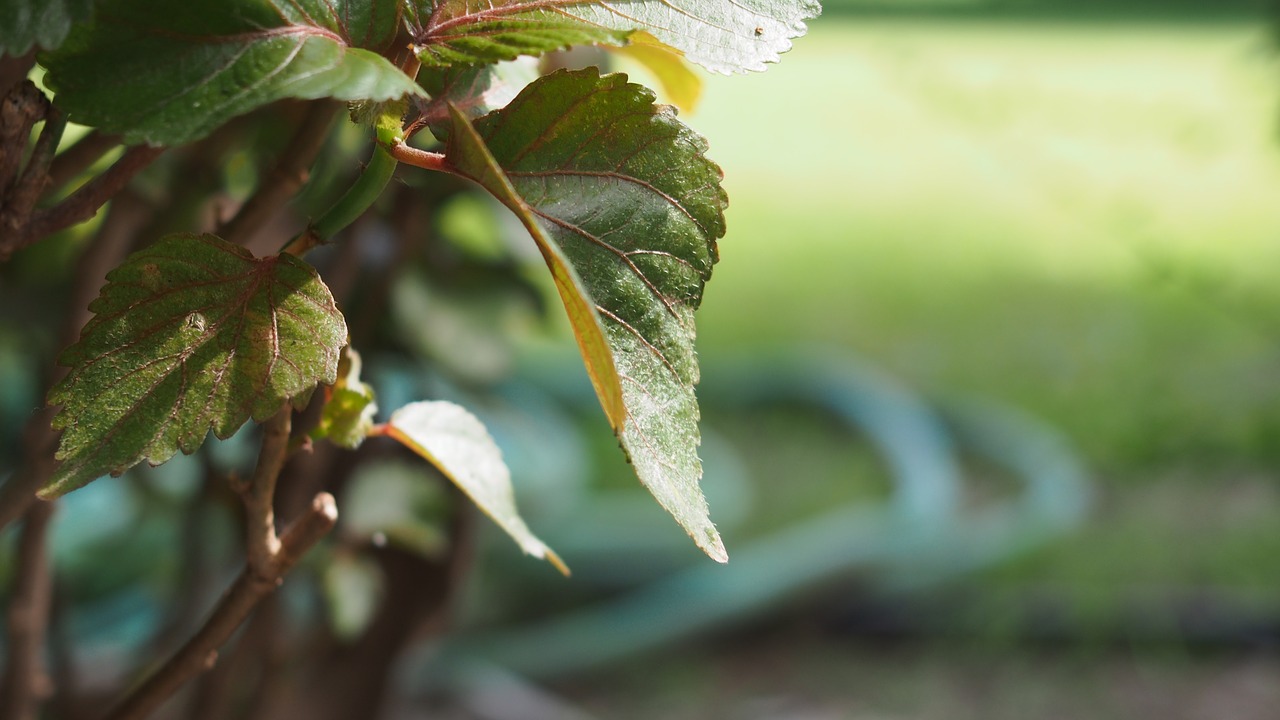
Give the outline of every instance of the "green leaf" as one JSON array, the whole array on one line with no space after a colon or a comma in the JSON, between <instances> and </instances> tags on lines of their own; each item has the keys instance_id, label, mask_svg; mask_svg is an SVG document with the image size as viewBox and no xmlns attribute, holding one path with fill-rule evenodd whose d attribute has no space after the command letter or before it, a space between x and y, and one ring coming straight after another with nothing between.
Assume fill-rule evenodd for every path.
<instances>
[{"instance_id":1,"label":"green leaf","mask_svg":"<svg viewBox=\"0 0 1280 720\"><path fill-rule=\"evenodd\" d=\"M341 447L355 449L361 445L374 425L373 418L377 411L373 388L360 380L362 362L359 354L348 346L342 350L338 366L338 378L336 383L326 390L326 401L319 421L311 433L312 440L326 439Z\"/></svg>"},{"instance_id":2,"label":"green leaf","mask_svg":"<svg viewBox=\"0 0 1280 720\"><path fill-rule=\"evenodd\" d=\"M561 2L524 3L507 0L472 5L465 0L445 0L432 7L429 1L420 3L422 22L414 31L415 50L424 67L484 64L514 59L522 55L537 56L576 45L593 44L624 44L630 29L595 26L560 11Z\"/></svg>"},{"instance_id":3,"label":"green leaf","mask_svg":"<svg viewBox=\"0 0 1280 720\"><path fill-rule=\"evenodd\" d=\"M228 438L251 417L259 422L274 415L285 401L306 395L318 384L335 382L339 351L346 341L346 326L328 290L310 266L289 254L256 259L247 251L211 235L171 235L136 253L109 274L100 296L89 306L95 315L82 331L80 339L58 359L71 370L49 393L49 404L64 406L53 422L55 429L65 429L57 456L61 463L40 495L46 499L69 492L108 472L116 476L145 459L156 466L179 452L194 453L211 429L218 438Z\"/></svg>"},{"instance_id":4,"label":"green leaf","mask_svg":"<svg viewBox=\"0 0 1280 720\"><path fill-rule=\"evenodd\" d=\"M591 69L579 72L559 72L536 81L505 108L471 124L457 111L446 154L456 171L478 182L514 211L533 236L551 270L602 405L641 481L709 556L724 562L726 554L699 487L701 465L697 455L699 411L693 389L700 376L694 350L694 313L716 258L716 239L724 234L723 210L727 202L719 168L705 157L706 142L676 119L672 108L654 105L652 92L617 75L601 77Z\"/></svg>"},{"instance_id":5,"label":"green leaf","mask_svg":"<svg viewBox=\"0 0 1280 720\"><path fill-rule=\"evenodd\" d=\"M94 0L4 0L0 5L0 55L22 56L34 46L49 50L61 45L73 24L87 20L93 11Z\"/></svg>"},{"instance_id":6,"label":"green leaf","mask_svg":"<svg viewBox=\"0 0 1280 720\"><path fill-rule=\"evenodd\" d=\"M394 412L385 427L384 432L427 460L471 498L473 502L517 542L525 553L546 560L563 573L568 575L568 569L556 554L532 533L518 514L508 469L502 459L500 450L483 425L475 416L459 406L449 402L435 401L411 403Z\"/></svg>"},{"instance_id":7,"label":"green leaf","mask_svg":"<svg viewBox=\"0 0 1280 720\"><path fill-rule=\"evenodd\" d=\"M231 118L282 98L386 101L421 92L413 80L376 52L394 37L401 7L397 0L198 0L180 3L163 0L107 0L99 5L93 23L75 28L61 48L41 58L48 71L46 81L58 94L58 102L75 122L122 134L127 143L181 144L201 138Z\"/></svg>"},{"instance_id":8,"label":"green leaf","mask_svg":"<svg viewBox=\"0 0 1280 720\"><path fill-rule=\"evenodd\" d=\"M538 63L534 58L524 57L512 61L475 66L425 67L419 71L418 81L431 96L431 101L424 106L421 118L437 138L446 138L451 121L449 105L455 106L469 118L477 118L507 105L525 87L540 76Z\"/></svg>"},{"instance_id":9,"label":"green leaf","mask_svg":"<svg viewBox=\"0 0 1280 720\"><path fill-rule=\"evenodd\" d=\"M630 32L643 29L663 43L683 52L687 59L712 71L725 74L763 69L791 47L791 40L806 33L805 19L816 17L820 11L818 0L630 0L626 3L574 0L492 0L480 4L464 0L417 0L415 42L424 64L480 63L512 58L521 54L538 54L582 43L618 44Z\"/></svg>"}]
</instances>

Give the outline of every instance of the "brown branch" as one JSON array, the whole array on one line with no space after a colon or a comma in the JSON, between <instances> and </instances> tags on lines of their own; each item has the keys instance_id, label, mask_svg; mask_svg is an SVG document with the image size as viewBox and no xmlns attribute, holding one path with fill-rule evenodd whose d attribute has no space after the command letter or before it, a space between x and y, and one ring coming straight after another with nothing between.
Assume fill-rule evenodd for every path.
<instances>
[{"instance_id":1,"label":"brown branch","mask_svg":"<svg viewBox=\"0 0 1280 720\"><path fill-rule=\"evenodd\" d=\"M165 151L164 147L132 146L107 171L87 183L70 196L56 206L35 212L24 231L0 242L0 259L4 259L13 252L32 244L60 230L93 217L102 206L122 189L138 173Z\"/></svg>"},{"instance_id":2,"label":"brown branch","mask_svg":"<svg viewBox=\"0 0 1280 720\"><path fill-rule=\"evenodd\" d=\"M90 168L97 161L113 149L120 145L121 140L120 136L107 134L94 130L85 135L79 140L57 155L49 168L50 191L55 191L70 182Z\"/></svg>"},{"instance_id":3,"label":"brown branch","mask_svg":"<svg viewBox=\"0 0 1280 720\"><path fill-rule=\"evenodd\" d=\"M27 225L37 201L49 185L48 171L67 122L65 115L55 106L51 106L45 114L44 126L19 179L5 198L5 205L2 212L3 221L0 226L7 233L20 234Z\"/></svg>"},{"instance_id":4,"label":"brown branch","mask_svg":"<svg viewBox=\"0 0 1280 720\"><path fill-rule=\"evenodd\" d=\"M17 179L17 173L26 150L31 130L40 119L49 111L50 105L43 93L28 79L13 86L0 100L0 211L7 203L7 197L12 185Z\"/></svg>"},{"instance_id":5,"label":"brown branch","mask_svg":"<svg viewBox=\"0 0 1280 720\"><path fill-rule=\"evenodd\" d=\"M337 116L338 105L328 102L316 102L309 106L289 145L279 157L275 166L261 179L258 189L244 204L233 218L221 227L218 234L229 241L241 245L247 244L260 229L298 192L309 177L309 170L328 136L329 130Z\"/></svg>"},{"instance_id":6,"label":"brown branch","mask_svg":"<svg viewBox=\"0 0 1280 720\"><path fill-rule=\"evenodd\" d=\"M0 686L0 720L36 720L40 704L52 693L51 680L44 669L42 661L52 593L52 578L49 566L46 530L55 508L51 503L37 502L27 511L19 540L15 583L7 614L8 654L4 678Z\"/></svg>"},{"instance_id":7,"label":"brown branch","mask_svg":"<svg viewBox=\"0 0 1280 720\"><path fill-rule=\"evenodd\" d=\"M95 236L77 261L66 317L58 343L64 347L73 343L90 316L87 306L99 292L108 271L120 262L128 250L134 234L147 218L147 205L128 191L117 198ZM36 499L35 494L49 479L55 467L54 453L59 435L50 426L56 410L45 406L29 417L23 432L24 459L21 469L0 488L0 530L19 518ZM45 384L46 392L62 374L62 369L54 369Z\"/></svg>"},{"instance_id":8,"label":"brown branch","mask_svg":"<svg viewBox=\"0 0 1280 720\"><path fill-rule=\"evenodd\" d=\"M0 55L0 97L7 95L11 88L28 77L29 72L35 64L35 47L21 56Z\"/></svg>"},{"instance_id":9,"label":"brown branch","mask_svg":"<svg viewBox=\"0 0 1280 720\"><path fill-rule=\"evenodd\" d=\"M276 533L274 514L274 501L276 482L287 459L293 409L287 405L263 425L263 437L258 464L243 497L246 507L246 552L249 568L266 577L270 573L271 565L281 548L281 542Z\"/></svg>"},{"instance_id":10,"label":"brown branch","mask_svg":"<svg viewBox=\"0 0 1280 720\"><path fill-rule=\"evenodd\" d=\"M288 406L265 424L265 432L257 466L250 486L244 492L248 521L247 565L220 601L202 627L184 646L141 685L134 690L107 716L108 720L139 720L153 713L184 684L216 663L218 650L244 621L260 601L276 590L285 575L304 554L332 529L338 517L335 502L329 493L317 493L308 510L278 538L275 533L271 507L276 480L287 458L291 411Z\"/></svg>"}]
</instances>

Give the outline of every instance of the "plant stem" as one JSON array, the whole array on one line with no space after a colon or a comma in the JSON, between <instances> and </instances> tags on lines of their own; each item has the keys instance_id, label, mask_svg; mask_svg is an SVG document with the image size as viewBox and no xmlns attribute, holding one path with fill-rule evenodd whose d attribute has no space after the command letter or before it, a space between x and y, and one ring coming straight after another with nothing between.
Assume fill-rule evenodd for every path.
<instances>
[{"instance_id":1,"label":"plant stem","mask_svg":"<svg viewBox=\"0 0 1280 720\"><path fill-rule=\"evenodd\" d=\"M116 135L108 135L94 129L55 157L47 172L50 180L49 192L55 191L73 180L88 169L103 156L120 145L120 137Z\"/></svg>"},{"instance_id":2,"label":"plant stem","mask_svg":"<svg viewBox=\"0 0 1280 720\"><path fill-rule=\"evenodd\" d=\"M394 173L397 163L380 142L375 144L373 154L357 180L339 200L304 232L287 243L282 250L299 257L313 248L330 240L338 233L354 222L370 208L382 193Z\"/></svg>"},{"instance_id":3,"label":"plant stem","mask_svg":"<svg viewBox=\"0 0 1280 720\"><path fill-rule=\"evenodd\" d=\"M421 150L407 145L402 142L394 142L388 145L388 151L397 161L425 169L443 172L451 172L445 155L438 153Z\"/></svg>"},{"instance_id":4,"label":"plant stem","mask_svg":"<svg viewBox=\"0 0 1280 720\"><path fill-rule=\"evenodd\" d=\"M51 106L46 113L44 126L21 175L6 197L3 215L3 231L19 234L27 225L37 201L49 185L49 169L67 123L66 115L55 106Z\"/></svg>"},{"instance_id":5,"label":"plant stem","mask_svg":"<svg viewBox=\"0 0 1280 720\"><path fill-rule=\"evenodd\" d=\"M307 551L332 529L338 517L333 495L323 492L316 495L309 508L278 538L275 534L273 504L276 481L287 458L291 411L287 406L263 426L265 432L257 466L250 485L243 494L248 516L247 562L239 577L227 591L199 631L145 682L130 693L107 716L108 720L140 720L155 711L186 682L213 667L217 660L217 652L262 600L276 590L285 575Z\"/></svg>"},{"instance_id":6,"label":"plant stem","mask_svg":"<svg viewBox=\"0 0 1280 720\"><path fill-rule=\"evenodd\" d=\"M139 172L166 150L161 147L135 146L130 148L107 171L87 183L70 196L54 207L34 212L25 228L0 240L0 261L14 252L38 241L60 230L93 217L100 208L117 193Z\"/></svg>"},{"instance_id":7,"label":"plant stem","mask_svg":"<svg viewBox=\"0 0 1280 720\"><path fill-rule=\"evenodd\" d=\"M259 602L276 590L284 574L317 542L331 530L337 519L336 503L329 493L320 493L315 498L309 510L286 530L281 540L281 548L267 576L260 575L250 567L245 568L217 605L201 629L171 658L107 716L107 720L140 720L155 711L187 681L212 667L217 662L217 651L243 622Z\"/></svg>"},{"instance_id":8,"label":"plant stem","mask_svg":"<svg viewBox=\"0 0 1280 720\"><path fill-rule=\"evenodd\" d=\"M51 694L50 680L41 665L52 595L52 577L48 563L47 528L53 515L54 504L45 502L37 502L28 509L20 535L15 582L7 614L8 656L3 680L0 684L0 720L36 720L41 702Z\"/></svg>"},{"instance_id":9,"label":"plant stem","mask_svg":"<svg viewBox=\"0 0 1280 720\"><path fill-rule=\"evenodd\" d=\"M49 110L49 101L39 89L29 80L24 80L6 91L0 98L0 210L4 210L12 184L16 182L18 170L27 147L31 129Z\"/></svg>"},{"instance_id":10,"label":"plant stem","mask_svg":"<svg viewBox=\"0 0 1280 720\"><path fill-rule=\"evenodd\" d=\"M243 245L249 242L257 231L270 220L281 207L299 191L308 178L309 170L322 147L337 116L339 105L331 102L310 103L289 145L279 157L275 166L262 177L258 188L232 219L220 228L218 234L230 242Z\"/></svg>"}]
</instances>

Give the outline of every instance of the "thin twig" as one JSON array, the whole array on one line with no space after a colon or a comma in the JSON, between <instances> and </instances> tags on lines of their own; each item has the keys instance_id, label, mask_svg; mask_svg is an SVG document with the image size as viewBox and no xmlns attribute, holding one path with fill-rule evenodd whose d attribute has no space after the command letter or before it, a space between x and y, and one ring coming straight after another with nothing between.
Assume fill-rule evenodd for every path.
<instances>
[{"instance_id":1,"label":"thin twig","mask_svg":"<svg viewBox=\"0 0 1280 720\"><path fill-rule=\"evenodd\" d=\"M52 693L51 680L44 669L42 660L52 595L52 578L48 562L46 531L54 510L52 503L38 502L27 511L20 536L15 583L7 614L8 656L3 681L0 685L0 720L35 720L39 712L39 704Z\"/></svg>"},{"instance_id":2,"label":"thin twig","mask_svg":"<svg viewBox=\"0 0 1280 720\"><path fill-rule=\"evenodd\" d=\"M17 173L26 150L32 128L48 111L51 105L43 93L29 80L24 80L0 97L0 210L4 209L12 185L17 179Z\"/></svg>"},{"instance_id":3,"label":"thin twig","mask_svg":"<svg viewBox=\"0 0 1280 720\"><path fill-rule=\"evenodd\" d=\"M104 134L97 130L92 130L56 156L49 168L50 192L58 190L89 169L92 165L109 152L120 145L121 139L119 135Z\"/></svg>"},{"instance_id":4,"label":"thin twig","mask_svg":"<svg viewBox=\"0 0 1280 720\"><path fill-rule=\"evenodd\" d=\"M336 504L331 494L321 492L315 496L309 509L278 538L274 530L273 495L277 478L287 458L291 411L286 407L264 425L265 432L257 466L250 485L243 494L248 516L247 565L217 605L201 629L144 683L129 694L108 716L108 720L140 720L155 711L184 684L216 663L218 650L244 621L258 603L278 587L283 577L310 548L332 529L337 519Z\"/></svg>"},{"instance_id":5,"label":"thin twig","mask_svg":"<svg viewBox=\"0 0 1280 720\"><path fill-rule=\"evenodd\" d=\"M134 146L124 153L107 171L87 183L70 196L56 206L35 212L24 231L0 241L0 260L13 252L36 242L60 230L93 217L102 206L116 194L138 173L165 151L164 147Z\"/></svg>"},{"instance_id":6,"label":"thin twig","mask_svg":"<svg viewBox=\"0 0 1280 720\"><path fill-rule=\"evenodd\" d=\"M327 493L319 493L315 498L309 510L287 529L281 540L281 550L272 564L269 575L263 576L247 566L224 596L201 629L170 659L107 716L107 720L141 720L156 710L184 684L193 677L209 669L217 661L217 650L236 630L259 602L277 588L283 575L317 542L331 530L337 519L337 509L333 497Z\"/></svg>"},{"instance_id":7,"label":"thin twig","mask_svg":"<svg viewBox=\"0 0 1280 720\"><path fill-rule=\"evenodd\" d=\"M5 199L2 229L7 233L21 233L26 226L37 201L49 185L48 171L67 123L66 115L57 106L51 106L46 113L44 126L19 178Z\"/></svg>"},{"instance_id":8,"label":"thin twig","mask_svg":"<svg viewBox=\"0 0 1280 720\"><path fill-rule=\"evenodd\" d=\"M242 245L247 244L258 230L264 225L298 192L309 177L309 170L322 147L337 116L339 105L327 102L316 102L309 106L289 145L279 157L275 166L261 179L258 189L244 204L233 218L220 228L219 235L231 242Z\"/></svg>"},{"instance_id":9,"label":"thin twig","mask_svg":"<svg viewBox=\"0 0 1280 720\"><path fill-rule=\"evenodd\" d=\"M274 514L274 501L276 482L287 459L292 416L292 409L286 406L263 425L263 439L257 467L243 496L246 507L246 551L249 567L264 576L269 574L273 560L280 552L280 540L276 533Z\"/></svg>"}]
</instances>

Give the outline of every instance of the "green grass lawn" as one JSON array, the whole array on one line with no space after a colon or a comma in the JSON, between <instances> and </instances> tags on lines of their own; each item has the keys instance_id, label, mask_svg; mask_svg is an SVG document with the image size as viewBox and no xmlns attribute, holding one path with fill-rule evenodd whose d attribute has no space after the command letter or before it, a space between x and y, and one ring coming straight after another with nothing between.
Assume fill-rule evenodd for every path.
<instances>
[{"instance_id":1,"label":"green grass lawn","mask_svg":"<svg viewBox=\"0 0 1280 720\"><path fill-rule=\"evenodd\" d=\"M929 395L978 394L1029 409L1068 435L1098 478L1101 502L1089 526L1067 541L986 577L990 583L1050 585L1069 595L1080 613L1109 613L1128 601L1130 588L1233 587L1248 601L1280 602L1280 583L1271 568L1280 540L1280 341L1280 74L1261 23L1114 23L838 18L819 19L782 63L759 76L708 79L702 108L687 120L710 139L731 197L729 231L699 319L701 351L712 374L716 357L770 345L823 343L861 355Z\"/></svg>"},{"instance_id":2,"label":"green grass lawn","mask_svg":"<svg viewBox=\"0 0 1280 720\"><path fill-rule=\"evenodd\" d=\"M977 392L1025 406L1066 429L1092 458L1111 468L1160 462L1266 460L1280 456L1280 291L1280 150L1276 142L1280 81L1262 26L905 21L820 18L781 64L758 76L708 79L702 108L688 120L710 139L731 197L730 229L700 317L700 349L711 358L729 348L815 341L850 347L930 393Z\"/></svg>"}]
</instances>

